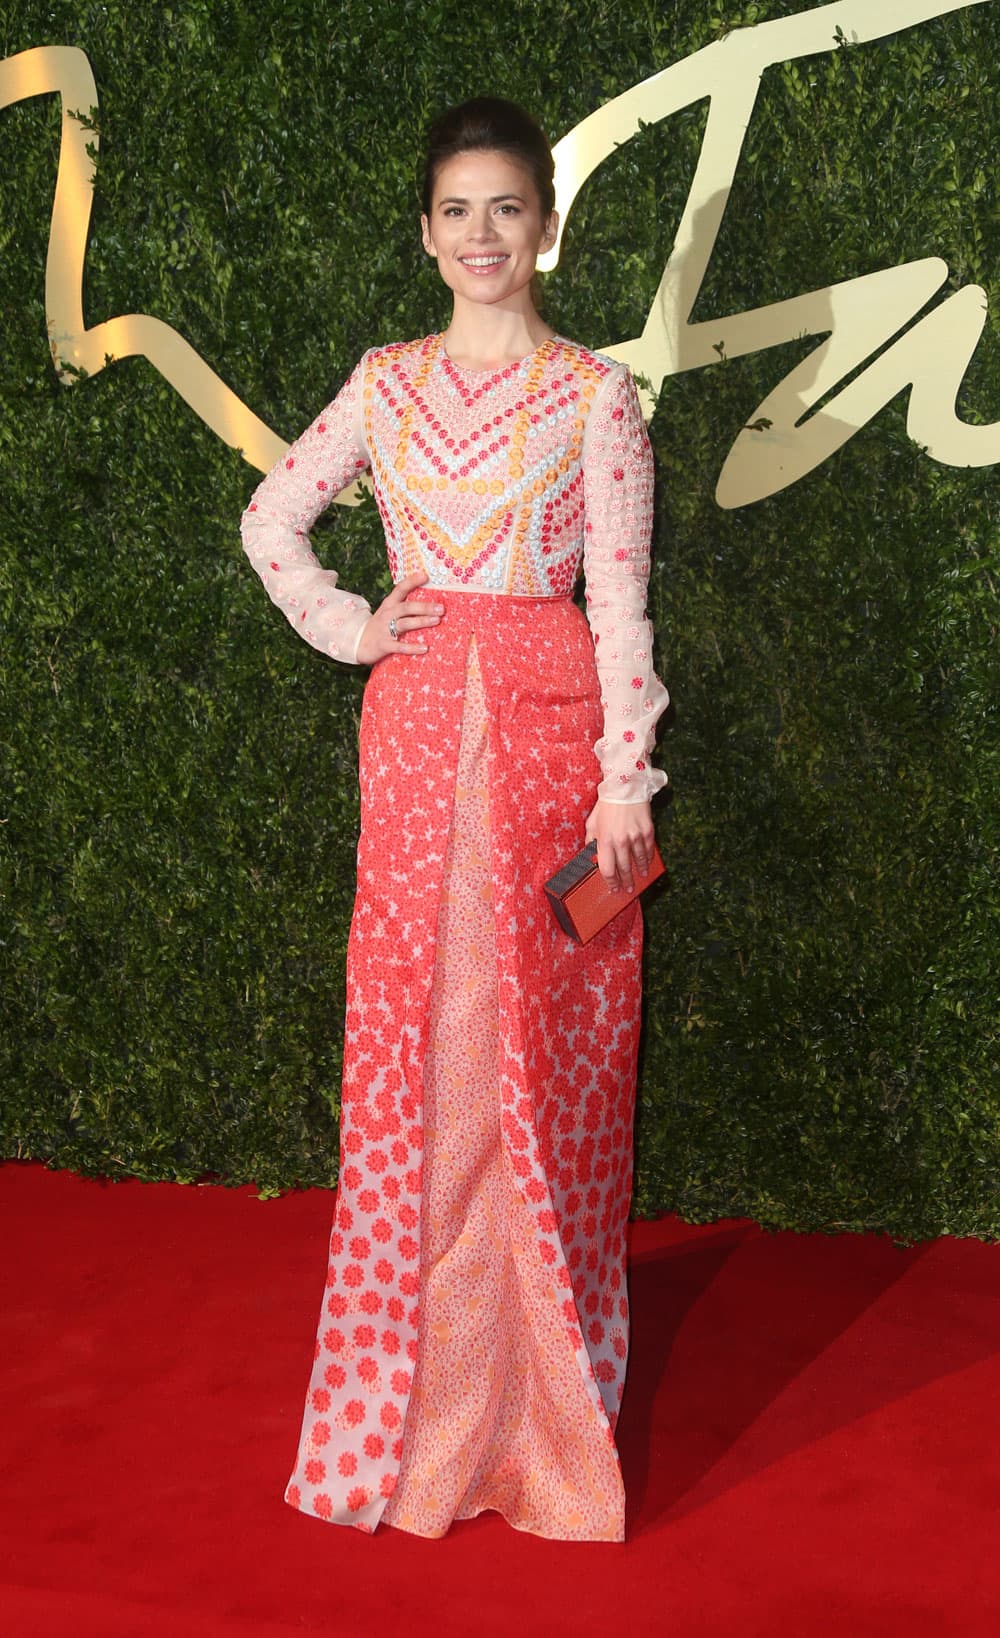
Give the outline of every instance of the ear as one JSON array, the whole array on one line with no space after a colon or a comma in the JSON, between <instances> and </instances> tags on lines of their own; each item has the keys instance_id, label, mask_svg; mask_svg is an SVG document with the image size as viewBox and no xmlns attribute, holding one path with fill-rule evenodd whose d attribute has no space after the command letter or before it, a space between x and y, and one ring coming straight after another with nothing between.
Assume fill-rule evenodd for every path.
<instances>
[{"instance_id":1,"label":"ear","mask_svg":"<svg viewBox=\"0 0 1000 1638\"><path fill-rule=\"evenodd\" d=\"M547 220L542 234L541 249L548 250L556 241L558 235L559 219L559 212L553 211Z\"/></svg>"},{"instance_id":2,"label":"ear","mask_svg":"<svg viewBox=\"0 0 1000 1638\"><path fill-rule=\"evenodd\" d=\"M437 257L437 252L432 240L428 218L425 214L422 214L420 219L421 223L421 233L423 248L428 255L435 258Z\"/></svg>"}]
</instances>

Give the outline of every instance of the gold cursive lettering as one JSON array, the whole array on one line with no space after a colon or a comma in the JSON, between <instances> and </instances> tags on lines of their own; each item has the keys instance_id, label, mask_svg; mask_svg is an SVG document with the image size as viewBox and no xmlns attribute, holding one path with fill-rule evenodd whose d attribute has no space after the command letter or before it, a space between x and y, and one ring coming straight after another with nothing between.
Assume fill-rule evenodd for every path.
<instances>
[{"instance_id":1,"label":"gold cursive lettering","mask_svg":"<svg viewBox=\"0 0 1000 1638\"><path fill-rule=\"evenodd\" d=\"M947 264L933 256L746 312L692 324L690 318L716 242L764 70L774 64L836 49L842 38L859 45L988 0L838 0L800 14L737 30L623 93L583 121L555 147L557 200L563 223L582 185L605 158L640 129L708 96L710 107L699 160L678 232L641 337L604 348L653 384L643 395L647 415L667 377L811 335L826 337L747 418L721 469L715 496L722 507L738 507L779 492L821 464L909 386L907 431L936 461L957 467L1000 463L1000 426L968 425L956 416L957 394L986 322L986 295L980 286L968 285L931 310L838 393L834 389L919 314L947 279ZM46 270L46 305L53 362L66 385L120 357L143 355L221 438L264 472L288 447L237 396L174 329L152 316L131 313L87 328L82 311L82 285L97 141L73 113L97 107L97 90L87 56L77 47L32 48L0 63L0 108L35 95L58 93L62 101L62 134ZM360 497L354 484L337 499L350 505ZM559 241L540 265L557 264Z\"/></svg>"},{"instance_id":2,"label":"gold cursive lettering","mask_svg":"<svg viewBox=\"0 0 1000 1638\"><path fill-rule=\"evenodd\" d=\"M288 446L245 406L178 332L159 319L143 314L124 315L87 328L82 305L84 260L91 212L98 137L85 129L75 114L98 107L97 89L87 55L77 47L49 46L28 49L0 63L0 108L41 94L59 94L62 104L60 151L46 265L46 309L52 358L63 384L73 385L80 370L96 376L110 360L143 355L225 442L244 451L252 463L266 471Z\"/></svg>"},{"instance_id":3,"label":"gold cursive lettering","mask_svg":"<svg viewBox=\"0 0 1000 1638\"><path fill-rule=\"evenodd\" d=\"M641 337L603 348L653 382L643 401L648 414L666 377L814 334L828 338L783 380L747 419L722 468L716 490L718 504L732 509L778 492L816 468L873 418L900 391L909 386L908 434L942 465L977 466L1000 463L1000 426L966 425L954 413L958 391L985 324L988 298L980 286L966 286L926 316L864 372L810 416L808 412L917 314L947 279L947 265L937 257L910 263L720 320L690 322L723 218L764 70L778 63L830 51L843 38L860 45L986 0L841 0L811 11L731 33L601 106L555 146L557 203L563 224L577 193L596 167L645 123L652 124L707 96L710 108L698 164L676 238ZM540 265L555 266L561 249L559 240Z\"/></svg>"}]
</instances>

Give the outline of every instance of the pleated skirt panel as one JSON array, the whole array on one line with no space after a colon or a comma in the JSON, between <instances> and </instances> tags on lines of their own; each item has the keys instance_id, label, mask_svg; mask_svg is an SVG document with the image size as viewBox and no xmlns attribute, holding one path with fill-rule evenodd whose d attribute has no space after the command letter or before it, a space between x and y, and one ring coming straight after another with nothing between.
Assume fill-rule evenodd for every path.
<instances>
[{"instance_id":1,"label":"pleated skirt panel","mask_svg":"<svg viewBox=\"0 0 1000 1638\"><path fill-rule=\"evenodd\" d=\"M622 1539L624 1498L613 1435L624 1379L629 1329L623 1245L631 1178L635 1070L640 998L641 919L634 906L583 949L557 929L541 884L579 845L594 789L593 745L602 722L589 631L571 601L451 594L427 657L394 657L375 668L366 690L361 743L362 818L357 899L349 947L341 1163L324 1298L296 1466L285 1497L305 1512L370 1531L383 1521L428 1536L442 1535L453 1519L496 1508L516 1527L560 1539Z\"/></svg>"}]
</instances>

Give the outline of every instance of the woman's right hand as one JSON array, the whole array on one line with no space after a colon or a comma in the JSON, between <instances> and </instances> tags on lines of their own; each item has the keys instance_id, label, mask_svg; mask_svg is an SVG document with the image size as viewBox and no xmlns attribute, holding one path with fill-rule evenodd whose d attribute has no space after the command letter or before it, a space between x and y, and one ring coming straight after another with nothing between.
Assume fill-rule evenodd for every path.
<instances>
[{"instance_id":1,"label":"woman's right hand","mask_svg":"<svg viewBox=\"0 0 1000 1638\"><path fill-rule=\"evenodd\" d=\"M405 600L409 592L428 580L428 574L421 570L406 575L396 584L362 628L356 652L356 662L371 665L391 654L401 654L412 657L426 653L428 644L419 637L408 639L407 634L439 623L444 611L444 605ZM390 627L392 620L399 636L394 639Z\"/></svg>"}]
</instances>

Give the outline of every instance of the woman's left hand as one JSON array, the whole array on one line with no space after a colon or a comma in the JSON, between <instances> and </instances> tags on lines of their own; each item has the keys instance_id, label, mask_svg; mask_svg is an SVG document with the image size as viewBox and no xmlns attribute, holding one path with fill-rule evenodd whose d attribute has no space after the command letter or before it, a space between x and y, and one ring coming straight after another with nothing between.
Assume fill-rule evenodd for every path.
<instances>
[{"instance_id":1,"label":"woman's left hand","mask_svg":"<svg viewBox=\"0 0 1000 1638\"><path fill-rule=\"evenodd\" d=\"M641 886L653 857L654 833L649 802L616 803L599 800L586 820L585 841L597 839L598 868L612 891L632 891L635 876Z\"/></svg>"}]
</instances>

